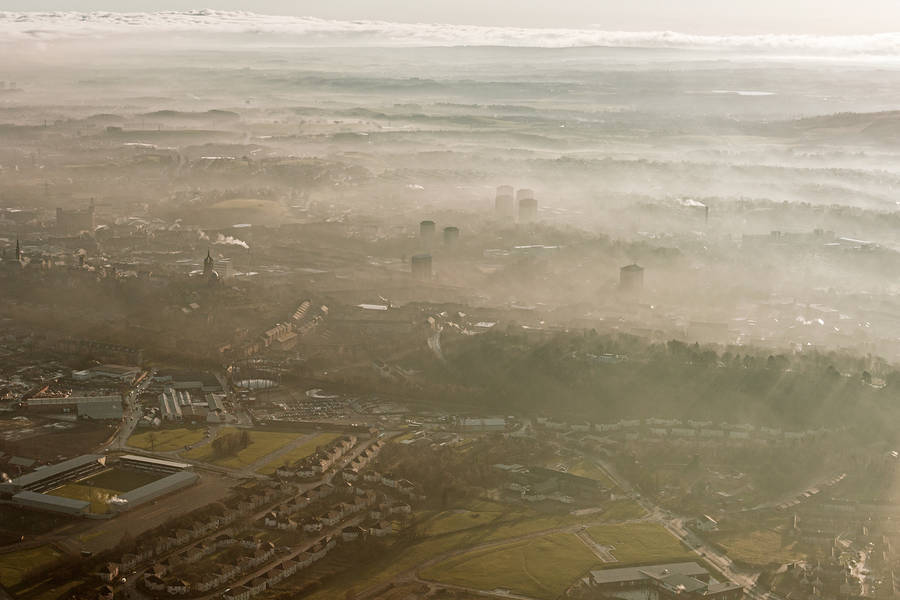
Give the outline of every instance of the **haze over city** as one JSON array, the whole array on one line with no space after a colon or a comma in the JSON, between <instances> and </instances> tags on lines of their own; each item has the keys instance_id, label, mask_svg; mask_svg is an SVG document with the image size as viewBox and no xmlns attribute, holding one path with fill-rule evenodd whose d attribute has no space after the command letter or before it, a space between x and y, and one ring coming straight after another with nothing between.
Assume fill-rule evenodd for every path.
<instances>
[{"instance_id":1,"label":"haze over city","mask_svg":"<svg viewBox=\"0 0 900 600\"><path fill-rule=\"evenodd\" d=\"M0 1L0 595L0 600L302 599L873 600L898 596L900 359L900 6L888 0L824 1L458 2L221 0L202 7L182 1Z\"/></svg>"}]
</instances>

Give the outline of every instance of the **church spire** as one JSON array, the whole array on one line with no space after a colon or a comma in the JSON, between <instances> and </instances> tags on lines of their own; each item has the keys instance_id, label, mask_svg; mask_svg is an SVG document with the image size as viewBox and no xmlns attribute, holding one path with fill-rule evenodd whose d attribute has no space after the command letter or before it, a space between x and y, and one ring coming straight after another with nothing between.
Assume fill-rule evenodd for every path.
<instances>
[{"instance_id":1,"label":"church spire","mask_svg":"<svg viewBox=\"0 0 900 600\"><path fill-rule=\"evenodd\" d=\"M209 248L208 249L207 257L203 260L203 275L208 277L212 274L214 265L214 261L211 256L211 252Z\"/></svg>"}]
</instances>

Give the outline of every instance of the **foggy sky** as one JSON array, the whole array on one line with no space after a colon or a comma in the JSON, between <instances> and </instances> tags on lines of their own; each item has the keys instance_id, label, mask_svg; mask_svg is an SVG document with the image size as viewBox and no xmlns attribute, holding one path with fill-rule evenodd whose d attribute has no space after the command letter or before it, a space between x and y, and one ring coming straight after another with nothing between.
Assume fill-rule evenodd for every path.
<instances>
[{"instance_id":1,"label":"foggy sky","mask_svg":"<svg viewBox=\"0 0 900 600\"><path fill-rule=\"evenodd\" d=\"M245 10L259 13L310 16L333 19L371 19L406 22L433 22L476 25L536 27L594 27L610 30L636 31L667 30L703 34L791 34L867 34L900 31L900 2L893 0L718 0L558 0L554 3L543 0L424 0L415 3L406 0L266 0L156 0L0 0L0 10L19 11L89 11L144 12L206 8L225 10Z\"/></svg>"}]
</instances>

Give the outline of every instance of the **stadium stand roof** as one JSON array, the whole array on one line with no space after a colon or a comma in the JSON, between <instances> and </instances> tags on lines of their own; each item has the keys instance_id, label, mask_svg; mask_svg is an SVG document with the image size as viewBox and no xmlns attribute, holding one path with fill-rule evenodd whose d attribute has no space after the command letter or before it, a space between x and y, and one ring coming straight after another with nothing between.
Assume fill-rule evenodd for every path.
<instances>
[{"instance_id":1,"label":"stadium stand roof","mask_svg":"<svg viewBox=\"0 0 900 600\"><path fill-rule=\"evenodd\" d=\"M195 473L188 471L180 471L173 474L130 491L118 495L118 506L120 510L125 510L166 494L188 486L195 482L200 478Z\"/></svg>"},{"instance_id":2,"label":"stadium stand roof","mask_svg":"<svg viewBox=\"0 0 900 600\"><path fill-rule=\"evenodd\" d=\"M90 502L28 491L22 491L12 497L14 503L57 512L78 513L86 512L90 506Z\"/></svg>"},{"instance_id":3,"label":"stadium stand roof","mask_svg":"<svg viewBox=\"0 0 900 600\"><path fill-rule=\"evenodd\" d=\"M38 469L30 473L21 476L13 480L11 483L20 487L25 487L71 470L86 466L94 462L102 464L106 457L99 455L89 455L91 454L77 457L52 465Z\"/></svg>"},{"instance_id":4,"label":"stadium stand roof","mask_svg":"<svg viewBox=\"0 0 900 600\"><path fill-rule=\"evenodd\" d=\"M130 454L119 456L120 461L127 461L143 463L149 466L154 466L169 469L177 469L181 470L188 469L192 466L187 463L178 462Z\"/></svg>"}]
</instances>

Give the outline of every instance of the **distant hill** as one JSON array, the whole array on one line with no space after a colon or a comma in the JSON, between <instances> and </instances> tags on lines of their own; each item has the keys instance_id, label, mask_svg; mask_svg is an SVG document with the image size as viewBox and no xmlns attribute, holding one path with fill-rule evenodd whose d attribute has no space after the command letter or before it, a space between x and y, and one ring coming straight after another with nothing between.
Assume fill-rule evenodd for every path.
<instances>
[{"instance_id":1,"label":"distant hill","mask_svg":"<svg viewBox=\"0 0 900 600\"><path fill-rule=\"evenodd\" d=\"M892 145L897 144L900 139L900 111L885 111L873 113L839 113L799 119L785 124L798 133L807 137L824 138L830 138L844 142L869 143L888 143Z\"/></svg>"}]
</instances>

